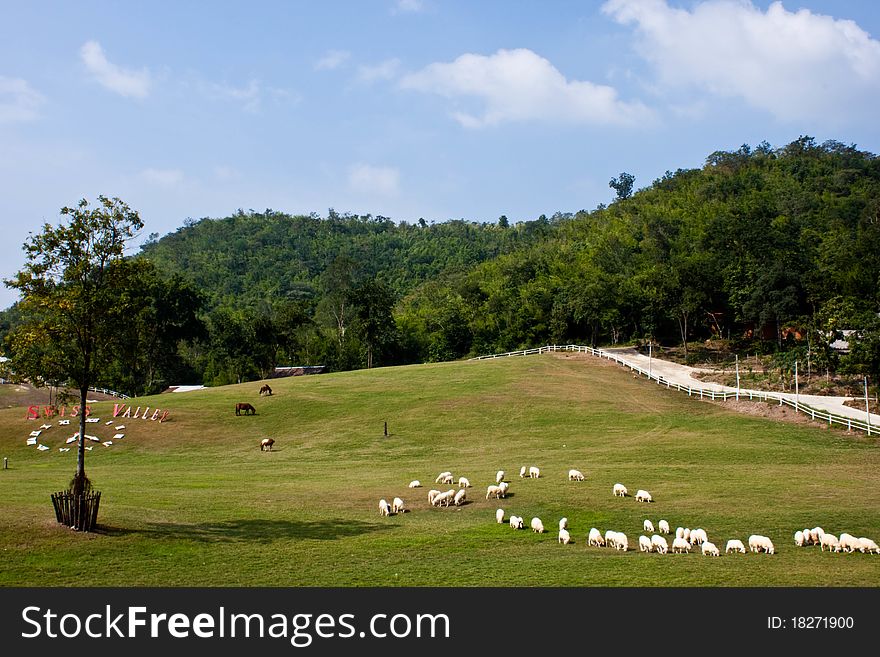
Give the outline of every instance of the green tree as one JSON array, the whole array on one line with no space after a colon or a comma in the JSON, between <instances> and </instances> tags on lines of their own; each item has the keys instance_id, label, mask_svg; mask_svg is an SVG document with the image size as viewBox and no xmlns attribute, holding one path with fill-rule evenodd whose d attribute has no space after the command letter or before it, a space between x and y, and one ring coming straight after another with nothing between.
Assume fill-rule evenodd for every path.
<instances>
[{"instance_id":1,"label":"green tree","mask_svg":"<svg viewBox=\"0 0 880 657\"><path fill-rule=\"evenodd\" d=\"M85 198L72 208L61 208L62 222L54 227L47 223L38 235L31 234L24 244L27 264L13 279L4 281L6 285L19 291L22 322L12 333L16 371L36 378L49 372L70 381L80 392L79 437L76 473L70 487L74 495L80 495L90 487L84 465L85 413L88 389L95 383L101 372L113 359L121 338L132 329L127 317L134 309L129 296L132 264L123 257L126 245L144 225L137 213L119 199L100 196L93 208Z\"/></svg>"},{"instance_id":2,"label":"green tree","mask_svg":"<svg viewBox=\"0 0 880 657\"><path fill-rule=\"evenodd\" d=\"M617 200L624 200L629 198L632 194L635 180L635 176L626 172L621 172L617 178L612 178L609 182L609 187L613 188L617 194Z\"/></svg>"}]
</instances>

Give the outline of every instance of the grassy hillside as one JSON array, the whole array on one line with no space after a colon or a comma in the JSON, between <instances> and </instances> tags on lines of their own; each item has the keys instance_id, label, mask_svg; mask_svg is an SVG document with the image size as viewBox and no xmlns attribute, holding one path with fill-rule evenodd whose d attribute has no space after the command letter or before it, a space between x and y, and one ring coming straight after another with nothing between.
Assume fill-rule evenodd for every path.
<instances>
[{"instance_id":1,"label":"grassy hillside","mask_svg":"<svg viewBox=\"0 0 880 657\"><path fill-rule=\"evenodd\" d=\"M40 437L52 450L43 453L25 445L27 434L41 423L24 419L24 409L0 409L0 455L10 458L10 470L0 470L1 585L392 586L558 585L563 586L880 586L880 555L832 554L793 546L792 533L806 526L880 539L880 452L876 438L740 415L633 378L626 369L579 354L556 355L378 369L272 381L273 397L258 397L259 383L141 399L134 403L171 409L168 423L124 419L126 437L108 449L98 444L87 455L87 471L103 494L97 534L78 534L56 525L48 496L72 477L76 455L57 451L73 429L55 426ZM777 555L640 555L636 544L644 518L667 519L672 526L703 527L722 550L727 539L765 533L776 543ZM470 503L460 508L431 509L425 495L442 469L471 479ZM587 533L592 526L626 532L632 549L626 553L586 546ZM541 536L494 523L497 507L524 517L540 516L549 531ZM103 439L112 435L111 403L96 403L90 431ZM611 496L613 483L650 490L656 502L650 505ZM512 495L501 501L483 499L497 469L506 470ZM377 501L402 496L411 512L380 518ZM574 544L558 545L555 529L561 516L568 517ZM257 415L236 417L232 409L237 401L253 402ZM519 479L520 465L539 465L541 479ZM260 452L258 442L269 435L277 440L275 452ZM587 481L567 482L568 468L581 469ZM420 479L424 488L407 489L410 480Z\"/></svg>"}]
</instances>

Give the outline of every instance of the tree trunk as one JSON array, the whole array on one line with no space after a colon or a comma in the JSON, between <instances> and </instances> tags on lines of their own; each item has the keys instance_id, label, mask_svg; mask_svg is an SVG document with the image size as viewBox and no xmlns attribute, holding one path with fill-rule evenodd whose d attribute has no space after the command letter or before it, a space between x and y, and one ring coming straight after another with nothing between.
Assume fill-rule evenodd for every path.
<instances>
[{"instance_id":1,"label":"tree trunk","mask_svg":"<svg viewBox=\"0 0 880 657\"><path fill-rule=\"evenodd\" d=\"M76 471L73 483L72 491L75 496L82 495L86 486L86 477L84 468L86 412L88 386L80 387L79 433Z\"/></svg>"}]
</instances>

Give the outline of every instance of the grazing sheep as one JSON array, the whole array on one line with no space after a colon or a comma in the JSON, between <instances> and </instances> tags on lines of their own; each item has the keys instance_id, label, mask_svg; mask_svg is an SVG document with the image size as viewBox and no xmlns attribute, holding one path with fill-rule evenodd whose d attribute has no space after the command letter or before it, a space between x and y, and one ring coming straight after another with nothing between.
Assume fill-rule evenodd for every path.
<instances>
[{"instance_id":1,"label":"grazing sheep","mask_svg":"<svg viewBox=\"0 0 880 657\"><path fill-rule=\"evenodd\" d=\"M638 539L639 547L640 552L653 552L653 545L651 541L648 537L644 535L640 535Z\"/></svg>"},{"instance_id":2,"label":"grazing sheep","mask_svg":"<svg viewBox=\"0 0 880 657\"><path fill-rule=\"evenodd\" d=\"M661 519L658 524L658 529L659 533L664 534L670 534L670 527L667 521L663 519Z\"/></svg>"},{"instance_id":3,"label":"grazing sheep","mask_svg":"<svg viewBox=\"0 0 880 657\"><path fill-rule=\"evenodd\" d=\"M708 540L706 532L702 528L698 528L690 531L689 541L692 545L697 544L701 545Z\"/></svg>"},{"instance_id":4,"label":"grazing sheep","mask_svg":"<svg viewBox=\"0 0 880 657\"><path fill-rule=\"evenodd\" d=\"M462 488L457 492L455 493L454 498L454 505L459 506L466 501L466 488Z\"/></svg>"},{"instance_id":5,"label":"grazing sheep","mask_svg":"<svg viewBox=\"0 0 880 657\"><path fill-rule=\"evenodd\" d=\"M570 535L568 531L564 528L560 528L558 535L558 542L564 544L568 544L570 541Z\"/></svg>"},{"instance_id":6,"label":"grazing sheep","mask_svg":"<svg viewBox=\"0 0 880 657\"><path fill-rule=\"evenodd\" d=\"M871 553L880 554L880 547L871 539L865 537L861 537L858 539L860 546L860 551L864 553Z\"/></svg>"},{"instance_id":7,"label":"grazing sheep","mask_svg":"<svg viewBox=\"0 0 880 657\"><path fill-rule=\"evenodd\" d=\"M645 490L639 489L635 496L635 500L639 502L647 502L649 503L653 501L651 494Z\"/></svg>"},{"instance_id":8,"label":"grazing sheep","mask_svg":"<svg viewBox=\"0 0 880 657\"><path fill-rule=\"evenodd\" d=\"M466 488L471 486L471 485L469 481L466 477L460 477L458 481L459 488Z\"/></svg>"},{"instance_id":9,"label":"grazing sheep","mask_svg":"<svg viewBox=\"0 0 880 657\"><path fill-rule=\"evenodd\" d=\"M651 535L651 542L653 547L655 551L661 554L667 554L669 547L667 540L662 536L657 534Z\"/></svg>"},{"instance_id":10,"label":"grazing sheep","mask_svg":"<svg viewBox=\"0 0 880 657\"><path fill-rule=\"evenodd\" d=\"M834 535L829 533L823 533L822 537L820 541L820 548L822 552L826 546L829 548L829 551L839 551L839 542L838 537Z\"/></svg>"},{"instance_id":11,"label":"grazing sheep","mask_svg":"<svg viewBox=\"0 0 880 657\"><path fill-rule=\"evenodd\" d=\"M839 538L839 542L840 550L849 553L851 553L858 549L858 539L850 534L846 533L842 533Z\"/></svg>"},{"instance_id":12,"label":"grazing sheep","mask_svg":"<svg viewBox=\"0 0 880 657\"><path fill-rule=\"evenodd\" d=\"M775 548L772 542L768 537L760 535L751 535L748 540L750 551L758 553L762 551L768 554L775 554Z\"/></svg>"},{"instance_id":13,"label":"grazing sheep","mask_svg":"<svg viewBox=\"0 0 880 657\"><path fill-rule=\"evenodd\" d=\"M805 546L813 544L815 543L812 540L810 531L809 527L802 530L804 545Z\"/></svg>"},{"instance_id":14,"label":"grazing sheep","mask_svg":"<svg viewBox=\"0 0 880 657\"><path fill-rule=\"evenodd\" d=\"M538 533L544 533L544 527L541 520L537 517L533 517L530 524L532 531Z\"/></svg>"},{"instance_id":15,"label":"grazing sheep","mask_svg":"<svg viewBox=\"0 0 880 657\"><path fill-rule=\"evenodd\" d=\"M582 472L576 469L570 469L568 475L569 481L584 481L584 476Z\"/></svg>"},{"instance_id":16,"label":"grazing sheep","mask_svg":"<svg viewBox=\"0 0 880 657\"><path fill-rule=\"evenodd\" d=\"M615 483L613 487L613 495L615 496L626 497L628 493L626 487L619 483Z\"/></svg>"},{"instance_id":17,"label":"grazing sheep","mask_svg":"<svg viewBox=\"0 0 880 657\"><path fill-rule=\"evenodd\" d=\"M432 501L433 506L449 506L450 500L452 500L455 493L454 488L445 492L443 492L435 496L433 502Z\"/></svg>"},{"instance_id":18,"label":"grazing sheep","mask_svg":"<svg viewBox=\"0 0 880 657\"><path fill-rule=\"evenodd\" d=\"M522 466L520 470L519 476L524 479L527 471L527 467L526 466Z\"/></svg>"},{"instance_id":19,"label":"grazing sheep","mask_svg":"<svg viewBox=\"0 0 880 657\"><path fill-rule=\"evenodd\" d=\"M672 546L672 550L673 554L677 553L688 552L689 554L691 546L689 542L682 537L680 538L676 537L673 541Z\"/></svg>"},{"instance_id":20,"label":"grazing sheep","mask_svg":"<svg viewBox=\"0 0 880 657\"><path fill-rule=\"evenodd\" d=\"M400 497L395 497L392 501L391 509L393 513L397 514L398 513L402 513L404 510L404 502Z\"/></svg>"},{"instance_id":21,"label":"grazing sheep","mask_svg":"<svg viewBox=\"0 0 880 657\"><path fill-rule=\"evenodd\" d=\"M809 531L811 540L813 544L817 544L821 542L821 538L824 534L824 530L818 526L810 530Z\"/></svg>"},{"instance_id":22,"label":"grazing sheep","mask_svg":"<svg viewBox=\"0 0 880 657\"><path fill-rule=\"evenodd\" d=\"M530 466L529 471L529 477L532 478L539 478L540 476L540 472L538 467L534 466Z\"/></svg>"},{"instance_id":23,"label":"grazing sheep","mask_svg":"<svg viewBox=\"0 0 880 657\"><path fill-rule=\"evenodd\" d=\"M720 556L719 550L712 542L704 541L701 545L701 549L703 556L711 555L712 556Z\"/></svg>"},{"instance_id":24,"label":"grazing sheep","mask_svg":"<svg viewBox=\"0 0 880 657\"><path fill-rule=\"evenodd\" d=\"M685 528L678 526L675 533L675 538L684 538L684 536Z\"/></svg>"},{"instance_id":25,"label":"grazing sheep","mask_svg":"<svg viewBox=\"0 0 880 657\"><path fill-rule=\"evenodd\" d=\"M435 483L452 483L452 473L448 471L444 471L439 474L435 480Z\"/></svg>"},{"instance_id":26,"label":"grazing sheep","mask_svg":"<svg viewBox=\"0 0 880 657\"><path fill-rule=\"evenodd\" d=\"M746 553L746 549L741 540L737 539L731 539L727 541L725 552L726 553L733 551L742 553Z\"/></svg>"},{"instance_id":27,"label":"grazing sheep","mask_svg":"<svg viewBox=\"0 0 880 657\"><path fill-rule=\"evenodd\" d=\"M684 528L684 533L683 538L689 542L690 538L691 530L688 528Z\"/></svg>"},{"instance_id":28,"label":"grazing sheep","mask_svg":"<svg viewBox=\"0 0 880 657\"><path fill-rule=\"evenodd\" d=\"M568 525L567 517L564 517L560 519L559 524L559 529L567 529Z\"/></svg>"},{"instance_id":29,"label":"grazing sheep","mask_svg":"<svg viewBox=\"0 0 880 657\"><path fill-rule=\"evenodd\" d=\"M507 490L508 490L510 485L508 482L502 481L499 485L498 483L498 488L500 489L498 497L506 497Z\"/></svg>"},{"instance_id":30,"label":"grazing sheep","mask_svg":"<svg viewBox=\"0 0 880 657\"><path fill-rule=\"evenodd\" d=\"M509 522L510 527L514 529L523 529L523 518L515 515L511 515Z\"/></svg>"},{"instance_id":31,"label":"grazing sheep","mask_svg":"<svg viewBox=\"0 0 880 657\"><path fill-rule=\"evenodd\" d=\"M489 485L487 488L486 499L489 499L490 496L494 496L496 498L500 497L502 490L499 485Z\"/></svg>"},{"instance_id":32,"label":"grazing sheep","mask_svg":"<svg viewBox=\"0 0 880 657\"><path fill-rule=\"evenodd\" d=\"M379 508L379 512L380 516L389 516L391 512L391 507L385 499L380 499L378 504Z\"/></svg>"},{"instance_id":33,"label":"grazing sheep","mask_svg":"<svg viewBox=\"0 0 880 657\"><path fill-rule=\"evenodd\" d=\"M500 508L496 510L496 522L499 524L503 524L504 520L504 510Z\"/></svg>"},{"instance_id":34,"label":"grazing sheep","mask_svg":"<svg viewBox=\"0 0 880 657\"><path fill-rule=\"evenodd\" d=\"M607 547L616 547L616 540L617 532L611 530L607 530L604 537L605 543Z\"/></svg>"},{"instance_id":35,"label":"grazing sheep","mask_svg":"<svg viewBox=\"0 0 880 657\"><path fill-rule=\"evenodd\" d=\"M605 540L602 536L601 532L595 528L591 528L588 538L588 545L594 545L598 547L605 546Z\"/></svg>"},{"instance_id":36,"label":"grazing sheep","mask_svg":"<svg viewBox=\"0 0 880 657\"><path fill-rule=\"evenodd\" d=\"M797 530L794 535L794 541L796 546L801 547L805 546L805 539L803 531Z\"/></svg>"},{"instance_id":37,"label":"grazing sheep","mask_svg":"<svg viewBox=\"0 0 880 657\"><path fill-rule=\"evenodd\" d=\"M416 488L421 487L421 484L419 480L412 480L408 485L409 488Z\"/></svg>"},{"instance_id":38,"label":"grazing sheep","mask_svg":"<svg viewBox=\"0 0 880 657\"><path fill-rule=\"evenodd\" d=\"M441 491L435 489L431 489L428 493L428 498L429 504L433 504L437 496L441 494Z\"/></svg>"},{"instance_id":39,"label":"grazing sheep","mask_svg":"<svg viewBox=\"0 0 880 657\"><path fill-rule=\"evenodd\" d=\"M653 524L649 519L645 519L643 523L643 527L644 531L650 533L654 533L655 530Z\"/></svg>"},{"instance_id":40,"label":"grazing sheep","mask_svg":"<svg viewBox=\"0 0 880 657\"><path fill-rule=\"evenodd\" d=\"M503 480L506 473L502 470L498 470L496 474L496 484L500 484Z\"/></svg>"},{"instance_id":41,"label":"grazing sheep","mask_svg":"<svg viewBox=\"0 0 880 657\"><path fill-rule=\"evenodd\" d=\"M616 550L623 550L624 552L628 551L628 538L624 533L620 532L616 532L615 538L615 542L614 546Z\"/></svg>"}]
</instances>

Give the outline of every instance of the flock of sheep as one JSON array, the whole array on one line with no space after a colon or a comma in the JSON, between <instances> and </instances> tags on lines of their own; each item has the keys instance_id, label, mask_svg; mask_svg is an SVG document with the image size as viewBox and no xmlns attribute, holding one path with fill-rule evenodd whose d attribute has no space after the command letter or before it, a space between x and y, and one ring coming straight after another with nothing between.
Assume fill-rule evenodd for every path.
<instances>
[{"instance_id":1,"label":"flock of sheep","mask_svg":"<svg viewBox=\"0 0 880 657\"><path fill-rule=\"evenodd\" d=\"M656 533L652 521L646 518L643 523L643 534L638 537L639 552L676 553L688 553L697 545L704 556L720 556L720 549L708 539L707 532L701 528L693 529L677 526L671 548L665 535L671 534L669 523L664 519L659 520ZM880 554L880 547L871 539L843 533L839 537L826 532L820 527L795 531L794 544L800 547L819 544L822 550L851 553L856 552ZM458 489L452 488L445 491L431 489L428 493L428 503L435 507L462 506L467 500L467 489L472 486L466 477L458 477ZM603 534L596 528L591 528L588 535L588 546L609 547L624 551L629 550L629 538L622 532L608 530ZM753 534L747 540L749 552L775 554L775 546L768 536ZM496 474L495 483L487 487L486 498L505 498L510 485L505 479L505 472L499 469ZM404 512L404 501L396 496L390 505L384 498L379 501L380 515L386 516ZM558 543L569 544L571 540L567 517L559 520ZM740 539L731 539L726 542L725 553L746 553L746 547ZM521 478L540 478L540 468L522 466L519 473ZM510 527L516 530L524 529L524 517L511 514L507 521ZM451 471L443 471L437 477L434 483L453 485L455 480ZM653 496L647 490L639 489L633 497L637 502L653 503ZM624 484L614 483L611 493L616 497L626 497L630 494ZM546 532L541 518L533 517L529 526L534 533ZM568 471L568 481L584 481L584 474L575 468ZM494 516L498 524L505 524L505 510L498 507ZM418 488L422 486L418 479L409 483L408 488Z\"/></svg>"}]
</instances>

